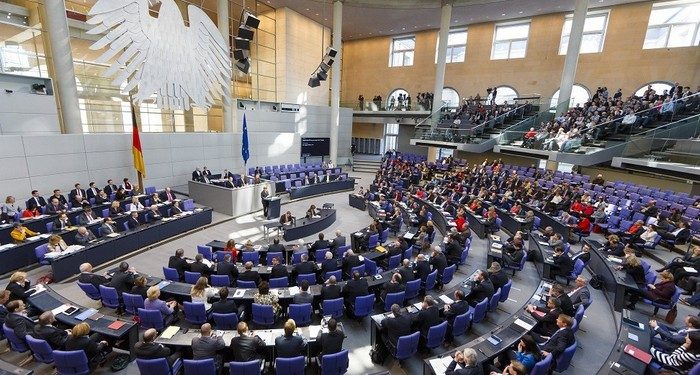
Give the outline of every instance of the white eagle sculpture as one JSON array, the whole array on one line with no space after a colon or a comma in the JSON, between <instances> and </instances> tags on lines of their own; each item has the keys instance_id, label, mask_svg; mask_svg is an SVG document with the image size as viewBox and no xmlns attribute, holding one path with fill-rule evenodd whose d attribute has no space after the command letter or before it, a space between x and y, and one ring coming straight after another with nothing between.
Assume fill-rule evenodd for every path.
<instances>
[{"instance_id":1,"label":"white eagle sculpture","mask_svg":"<svg viewBox=\"0 0 700 375\"><path fill-rule=\"evenodd\" d=\"M109 77L116 75L112 84L119 86L126 82L123 91L127 92L138 86L138 91L133 99L135 103L141 103L156 95L156 106L165 109L190 109L191 105L210 109L216 95L223 95L223 87L231 83L231 66L228 44L208 16L199 7L188 5L189 27L185 25L180 10L173 0L160 0L161 4L158 19L149 15L149 0L98 0L89 13L91 17L87 22L94 26L88 34L105 34L89 48L99 50L109 45L109 49L96 60L105 64L120 54L102 75Z\"/></svg>"}]
</instances>

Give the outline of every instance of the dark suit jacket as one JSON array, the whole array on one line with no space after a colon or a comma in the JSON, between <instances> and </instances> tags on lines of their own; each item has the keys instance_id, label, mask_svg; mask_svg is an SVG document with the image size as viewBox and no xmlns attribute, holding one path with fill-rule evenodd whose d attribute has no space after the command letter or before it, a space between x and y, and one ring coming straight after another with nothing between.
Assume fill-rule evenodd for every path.
<instances>
[{"instance_id":1,"label":"dark suit jacket","mask_svg":"<svg viewBox=\"0 0 700 375\"><path fill-rule=\"evenodd\" d=\"M278 264L278 265L272 267L270 275L270 279L275 278L288 277L289 275L288 271L286 266L282 264Z\"/></svg>"},{"instance_id":2,"label":"dark suit jacket","mask_svg":"<svg viewBox=\"0 0 700 375\"><path fill-rule=\"evenodd\" d=\"M414 269L416 278L420 278L423 282L425 282L427 277L431 271L430 269L430 265L428 261L420 261L415 263Z\"/></svg>"},{"instance_id":3,"label":"dark suit jacket","mask_svg":"<svg viewBox=\"0 0 700 375\"><path fill-rule=\"evenodd\" d=\"M455 370L457 363L453 360L447 368L444 375L484 375L482 364L477 364L473 366L470 366Z\"/></svg>"},{"instance_id":4,"label":"dark suit jacket","mask_svg":"<svg viewBox=\"0 0 700 375\"><path fill-rule=\"evenodd\" d=\"M48 342L52 349L57 350L61 350L64 346L68 336L68 333L64 330L57 328L53 326L46 326L36 325L33 330L33 336L44 340Z\"/></svg>"},{"instance_id":5,"label":"dark suit jacket","mask_svg":"<svg viewBox=\"0 0 700 375\"><path fill-rule=\"evenodd\" d=\"M450 325L452 325L456 316L463 314L469 309L469 304L464 300L458 300L451 304L449 309L445 310L444 314Z\"/></svg>"},{"instance_id":6,"label":"dark suit jacket","mask_svg":"<svg viewBox=\"0 0 700 375\"><path fill-rule=\"evenodd\" d=\"M495 292L494 287L491 281L488 278L479 283L475 283L470 293L467 297L467 300L471 306L474 306L485 298L491 298Z\"/></svg>"},{"instance_id":7,"label":"dark suit jacket","mask_svg":"<svg viewBox=\"0 0 700 375\"><path fill-rule=\"evenodd\" d=\"M114 184L110 185L106 185L103 190L104 190L108 197L112 194L115 193L118 189L119 188L115 185Z\"/></svg>"},{"instance_id":8,"label":"dark suit jacket","mask_svg":"<svg viewBox=\"0 0 700 375\"><path fill-rule=\"evenodd\" d=\"M135 344L135 354L137 358L142 359L150 359L167 358L171 354L171 350L163 345L152 342L145 342L141 341Z\"/></svg>"},{"instance_id":9,"label":"dark suit jacket","mask_svg":"<svg viewBox=\"0 0 700 375\"><path fill-rule=\"evenodd\" d=\"M264 341L260 337L244 335L235 337L231 340L231 347L233 354L233 360L242 362L255 360L258 359L262 359L266 346Z\"/></svg>"},{"instance_id":10,"label":"dark suit jacket","mask_svg":"<svg viewBox=\"0 0 700 375\"><path fill-rule=\"evenodd\" d=\"M349 280L343 289L343 294L345 299L345 303L349 305L354 303L356 297L361 296L365 296L369 294L368 287L368 282L363 277L358 280Z\"/></svg>"},{"instance_id":11,"label":"dark suit jacket","mask_svg":"<svg viewBox=\"0 0 700 375\"><path fill-rule=\"evenodd\" d=\"M318 240L313 243L310 248L311 251L328 248L328 250L331 246L331 244L329 241L324 239L325 240Z\"/></svg>"},{"instance_id":12,"label":"dark suit jacket","mask_svg":"<svg viewBox=\"0 0 700 375\"><path fill-rule=\"evenodd\" d=\"M34 322L30 319L22 315L14 313L9 313L5 320L5 324L8 328L13 329L14 333L18 337L20 341L25 342L25 336L30 333L33 332Z\"/></svg>"},{"instance_id":13,"label":"dark suit jacket","mask_svg":"<svg viewBox=\"0 0 700 375\"><path fill-rule=\"evenodd\" d=\"M337 237L332 240L331 247L332 249L336 249L338 248L346 245L346 238L343 236L339 236L341 237Z\"/></svg>"},{"instance_id":14,"label":"dark suit jacket","mask_svg":"<svg viewBox=\"0 0 700 375\"><path fill-rule=\"evenodd\" d=\"M68 202L65 197L66 196L61 195L55 198L57 198L59 202L59 203L65 206ZM47 201L49 202L56 196L52 195L48 197Z\"/></svg>"},{"instance_id":15,"label":"dark suit jacket","mask_svg":"<svg viewBox=\"0 0 700 375\"><path fill-rule=\"evenodd\" d=\"M548 341L545 342L541 347L542 350L552 353L553 357L555 358L565 350L568 346L572 345L575 340L573 331L569 328L565 328L560 330L555 331Z\"/></svg>"},{"instance_id":16,"label":"dark suit jacket","mask_svg":"<svg viewBox=\"0 0 700 375\"><path fill-rule=\"evenodd\" d=\"M324 285L321 290L321 299L324 300L336 299L341 297L341 290L340 286L336 285Z\"/></svg>"},{"instance_id":17,"label":"dark suit jacket","mask_svg":"<svg viewBox=\"0 0 700 375\"><path fill-rule=\"evenodd\" d=\"M268 246L268 253L279 252L284 253L284 252L286 249L284 245L277 243L279 244L274 244L274 243ZM284 259L280 259L281 262Z\"/></svg>"},{"instance_id":18,"label":"dark suit jacket","mask_svg":"<svg viewBox=\"0 0 700 375\"><path fill-rule=\"evenodd\" d=\"M357 255L352 255L354 256L348 256L344 258L343 257L342 265L343 273L346 275L350 275L352 268L355 267L360 266L362 263Z\"/></svg>"},{"instance_id":19,"label":"dark suit jacket","mask_svg":"<svg viewBox=\"0 0 700 375\"><path fill-rule=\"evenodd\" d=\"M129 272L120 272L118 271L114 273L109 284L110 287L114 287L120 296L124 292L128 292L133 285L134 279L134 274Z\"/></svg>"},{"instance_id":20,"label":"dark suit jacket","mask_svg":"<svg viewBox=\"0 0 700 375\"><path fill-rule=\"evenodd\" d=\"M139 227L141 223L137 220L131 217L130 216L128 220L127 221L128 228L132 230L137 228Z\"/></svg>"},{"instance_id":21,"label":"dark suit jacket","mask_svg":"<svg viewBox=\"0 0 700 375\"><path fill-rule=\"evenodd\" d=\"M419 329L421 333L421 335L426 336L429 328L442 322L439 316L439 310L436 304L426 309L420 310L418 314L414 317L413 322Z\"/></svg>"},{"instance_id":22,"label":"dark suit jacket","mask_svg":"<svg viewBox=\"0 0 700 375\"><path fill-rule=\"evenodd\" d=\"M81 273L78 280L79 281L83 283L88 283L93 285L97 288L99 289L99 285L103 285L107 283L108 283L108 279L101 275L94 274L90 273Z\"/></svg>"},{"instance_id":23,"label":"dark suit jacket","mask_svg":"<svg viewBox=\"0 0 700 375\"><path fill-rule=\"evenodd\" d=\"M399 268L398 272L402 277L401 282L404 284L415 279L415 275L413 269L409 267L403 267Z\"/></svg>"},{"instance_id":24,"label":"dark suit jacket","mask_svg":"<svg viewBox=\"0 0 700 375\"><path fill-rule=\"evenodd\" d=\"M314 274L317 269L317 264L310 261L306 261L308 262L302 262L294 266L293 271L295 275L306 274Z\"/></svg>"},{"instance_id":25,"label":"dark suit jacket","mask_svg":"<svg viewBox=\"0 0 700 375\"><path fill-rule=\"evenodd\" d=\"M412 321L410 317L406 315L400 314L395 317L391 316L386 318L382 323L382 327L386 329L388 340L391 346L395 348L397 344L399 337L407 335L411 333L411 329Z\"/></svg>"},{"instance_id":26,"label":"dark suit jacket","mask_svg":"<svg viewBox=\"0 0 700 375\"><path fill-rule=\"evenodd\" d=\"M214 270L205 264L201 262L195 262L190 264L190 271L193 272L197 272L203 275L204 276L208 276L215 272L214 271Z\"/></svg>"},{"instance_id":27,"label":"dark suit jacket","mask_svg":"<svg viewBox=\"0 0 700 375\"><path fill-rule=\"evenodd\" d=\"M87 198L89 199L96 198L99 194L100 190L97 188L89 188L86 190Z\"/></svg>"},{"instance_id":28,"label":"dark suit jacket","mask_svg":"<svg viewBox=\"0 0 700 375\"><path fill-rule=\"evenodd\" d=\"M254 281L257 285L260 281L260 276L258 272L259 271L251 270L247 270L240 274L239 275L238 280L249 281Z\"/></svg>"},{"instance_id":29,"label":"dark suit jacket","mask_svg":"<svg viewBox=\"0 0 700 375\"><path fill-rule=\"evenodd\" d=\"M338 328L332 332L320 333L318 337L317 341L321 350L321 355L334 354L342 351L342 346L344 339L344 335L343 331Z\"/></svg>"},{"instance_id":30,"label":"dark suit jacket","mask_svg":"<svg viewBox=\"0 0 700 375\"><path fill-rule=\"evenodd\" d=\"M559 270L558 273L561 275L566 275L570 274L573 269L573 263L570 258L567 254L563 254L560 256L553 257L554 261L554 265L558 266Z\"/></svg>"},{"instance_id":31,"label":"dark suit jacket","mask_svg":"<svg viewBox=\"0 0 700 375\"><path fill-rule=\"evenodd\" d=\"M187 262L184 258L179 258L173 255L169 257L168 268L172 268L177 270L180 277L182 279L184 275L184 271L188 271L190 268L189 264Z\"/></svg>"},{"instance_id":32,"label":"dark suit jacket","mask_svg":"<svg viewBox=\"0 0 700 375\"><path fill-rule=\"evenodd\" d=\"M304 355L305 351L306 344L303 338L299 336L294 335L288 336L284 335L276 338L275 341L275 350L278 357L285 358L295 357L297 356Z\"/></svg>"},{"instance_id":33,"label":"dark suit jacket","mask_svg":"<svg viewBox=\"0 0 700 375\"><path fill-rule=\"evenodd\" d=\"M20 300L24 301L28 298L30 293L28 291L30 288L30 284L27 280L24 285L20 285L15 282L12 282L7 285L6 290L10 291L9 301Z\"/></svg>"},{"instance_id":34,"label":"dark suit jacket","mask_svg":"<svg viewBox=\"0 0 700 375\"><path fill-rule=\"evenodd\" d=\"M65 205L60 203L55 206L53 204L49 203L46 207L46 214L53 215L65 210L66 209Z\"/></svg>"},{"instance_id":35,"label":"dark suit jacket","mask_svg":"<svg viewBox=\"0 0 700 375\"><path fill-rule=\"evenodd\" d=\"M212 303L211 313L227 314L232 313L238 313L237 305L236 305L235 301L231 299L223 300Z\"/></svg>"},{"instance_id":36,"label":"dark suit jacket","mask_svg":"<svg viewBox=\"0 0 700 375\"><path fill-rule=\"evenodd\" d=\"M322 263L321 269L324 274L328 272L336 271L338 268L338 264L336 259L324 259Z\"/></svg>"},{"instance_id":37,"label":"dark suit jacket","mask_svg":"<svg viewBox=\"0 0 700 375\"><path fill-rule=\"evenodd\" d=\"M400 292L405 291L405 286L400 283L396 283L389 282L385 283L382 289L381 296L382 299L386 299L386 295L390 293L396 293Z\"/></svg>"},{"instance_id":38,"label":"dark suit jacket","mask_svg":"<svg viewBox=\"0 0 700 375\"><path fill-rule=\"evenodd\" d=\"M78 193L77 189L72 189L69 194L69 198L71 201L72 202L76 202L77 193ZM81 201L83 200L87 200L88 198L85 190L80 188L81 198L82 196Z\"/></svg>"},{"instance_id":39,"label":"dark suit jacket","mask_svg":"<svg viewBox=\"0 0 700 375\"><path fill-rule=\"evenodd\" d=\"M508 276L504 271L499 271L501 272L493 273L489 273L489 278L493 285L494 291L502 287L509 281Z\"/></svg>"},{"instance_id":40,"label":"dark suit jacket","mask_svg":"<svg viewBox=\"0 0 700 375\"><path fill-rule=\"evenodd\" d=\"M447 266L447 260L444 254L442 253L438 253L437 255L430 258L429 262L432 266L432 271L433 271L437 270L438 272L439 280L444 270Z\"/></svg>"},{"instance_id":41,"label":"dark suit jacket","mask_svg":"<svg viewBox=\"0 0 700 375\"><path fill-rule=\"evenodd\" d=\"M69 351L78 350L82 350L86 353L88 360L94 357L100 353L100 349L97 341L93 340L91 336L84 336L76 338L70 336L66 341L65 350Z\"/></svg>"},{"instance_id":42,"label":"dark suit jacket","mask_svg":"<svg viewBox=\"0 0 700 375\"><path fill-rule=\"evenodd\" d=\"M567 316L573 317L575 314L575 309L573 305L572 301L568 294L564 293L558 299L560 303L560 308L564 314L569 315Z\"/></svg>"},{"instance_id":43,"label":"dark suit jacket","mask_svg":"<svg viewBox=\"0 0 700 375\"><path fill-rule=\"evenodd\" d=\"M551 336L559 328L556 324L556 319L562 312L560 308L556 308L552 310L540 307L537 307L537 311L546 313L542 316L535 313L530 313L538 322L536 327L536 331L543 335L547 336Z\"/></svg>"},{"instance_id":44,"label":"dark suit jacket","mask_svg":"<svg viewBox=\"0 0 700 375\"><path fill-rule=\"evenodd\" d=\"M571 258L573 263L575 264L576 260L579 259L581 259L586 265L590 260L590 253L589 253L580 252L576 254Z\"/></svg>"},{"instance_id":45,"label":"dark suit jacket","mask_svg":"<svg viewBox=\"0 0 700 375\"><path fill-rule=\"evenodd\" d=\"M30 209L34 209L35 207L39 207L46 206L47 202L46 201L43 197L33 197L26 201L26 207ZM38 204L37 202L38 199Z\"/></svg>"}]
</instances>

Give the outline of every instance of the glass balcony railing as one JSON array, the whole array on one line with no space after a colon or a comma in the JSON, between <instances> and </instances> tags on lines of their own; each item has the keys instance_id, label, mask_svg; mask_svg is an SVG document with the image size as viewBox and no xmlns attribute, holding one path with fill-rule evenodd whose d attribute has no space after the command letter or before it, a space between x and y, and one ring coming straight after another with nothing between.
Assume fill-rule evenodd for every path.
<instances>
[{"instance_id":1,"label":"glass balcony railing","mask_svg":"<svg viewBox=\"0 0 700 375\"><path fill-rule=\"evenodd\" d=\"M686 164L694 166L700 166L700 114L684 119L684 123L677 126L656 129L652 132L648 132L645 136L638 136L634 137L628 141L621 156L628 158L636 158L659 162L665 162Z\"/></svg>"}]
</instances>

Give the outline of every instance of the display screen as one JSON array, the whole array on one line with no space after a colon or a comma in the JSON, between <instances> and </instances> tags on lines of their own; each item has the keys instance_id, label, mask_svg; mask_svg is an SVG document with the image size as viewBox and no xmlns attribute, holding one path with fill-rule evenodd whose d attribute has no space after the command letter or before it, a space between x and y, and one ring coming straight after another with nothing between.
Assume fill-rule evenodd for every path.
<instances>
[{"instance_id":1,"label":"display screen","mask_svg":"<svg viewBox=\"0 0 700 375\"><path fill-rule=\"evenodd\" d=\"M330 138L301 138L301 157L318 156L326 156L330 154Z\"/></svg>"}]
</instances>

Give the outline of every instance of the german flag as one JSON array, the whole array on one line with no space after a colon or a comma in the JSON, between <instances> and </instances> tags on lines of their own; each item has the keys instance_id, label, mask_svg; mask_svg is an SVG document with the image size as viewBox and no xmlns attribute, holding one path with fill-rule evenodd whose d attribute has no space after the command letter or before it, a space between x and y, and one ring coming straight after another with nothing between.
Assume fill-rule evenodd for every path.
<instances>
[{"instance_id":1,"label":"german flag","mask_svg":"<svg viewBox=\"0 0 700 375\"><path fill-rule=\"evenodd\" d=\"M140 173L142 177L146 176L145 170L145 166L138 128L135 110L132 103L131 107L133 128L132 133L132 152L133 156L134 168Z\"/></svg>"}]
</instances>

